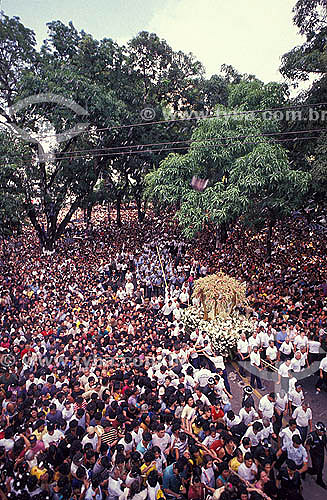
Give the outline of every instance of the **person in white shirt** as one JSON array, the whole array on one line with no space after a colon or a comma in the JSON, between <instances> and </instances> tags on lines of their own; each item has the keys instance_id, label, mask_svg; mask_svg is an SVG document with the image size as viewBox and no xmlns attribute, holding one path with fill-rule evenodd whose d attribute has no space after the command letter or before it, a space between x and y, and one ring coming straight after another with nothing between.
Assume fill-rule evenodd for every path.
<instances>
[{"instance_id":1,"label":"person in white shirt","mask_svg":"<svg viewBox=\"0 0 327 500\"><path fill-rule=\"evenodd\" d=\"M244 333L242 333L240 338L237 343L237 350L238 360L242 362L243 361L248 360L250 356L250 351L251 349ZM245 369L243 368L242 364L239 364L239 368L240 374L241 376L245 377L246 375Z\"/></svg>"},{"instance_id":2,"label":"person in white shirt","mask_svg":"<svg viewBox=\"0 0 327 500\"><path fill-rule=\"evenodd\" d=\"M57 445L60 440L64 438L64 433L57 429L55 429L55 425L51 423L47 423L47 432L42 438L42 440L45 446L45 449L49 448L50 444L54 444Z\"/></svg>"},{"instance_id":3,"label":"person in white shirt","mask_svg":"<svg viewBox=\"0 0 327 500\"><path fill-rule=\"evenodd\" d=\"M266 360L273 365L274 365L277 359L278 353L277 347L275 345L273 340L269 340L269 345L266 350Z\"/></svg>"},{"instance_id":4,"label":"person in white shirt","mask_svg":"<svg viewBox=\"0 0 327 500\"><path fill-rule=\"evenodd\" d=\"M181 319L182 311L178 302L173 310L173 317L176 322L179 323Z\"/></svg>"},{"instance_id":5,"label":"person in white shirt","mask_svg":"<svg viewBox=\"0 0 327 500\"><path fill-rule=\"evenodd\" d=\"M127 456L128 457L134 449L135 446L134 445L133 437L131 433L126 433L126 435L118 441L118 444L121 444L124 448L124 452Z\"/></svg>"},{"instance_id":6,"label":"person in white shirt","mask_svg":"<svg viewBox=\"0 0 327 500\"><path fill-rule=\"evenodd\" d=\"M290 369L293 370L294 373L298 373L300 372L302 368L302 364L301 360L302 360L301 352L299 351L297 351L294 356L291 360Z\"/></svg>"},{"instance_id":7,"label":"person in white shirt","mask_svg":"<svg viewBox=\"0 0 327 500\"><path fill-rule=\"evenodd\" d=\"M84 447L86 443L91 443L94 450L96 450L100 442L100 439L98 435L96 434L95 429L93 426L89 426L87 429L87 434L83 437L82 442L81 442Z\"/></svg>"},{"instance_id":8,"label":"person in white shirt","mask_svg":"<svg viewBox=\"0 0 327 500\"><path fill-rule=\"evenodd\" d=\"M245 407L241 408L239 413L239 417L241 421L246 426L248 426L254 421L258 418L258 414L252 406L246 403Z\"/></svg>"},{"instance_id":9,"label":"person in white shirt","mask_svg":"<svg viewBox=\"0 0 327 500\"><path fill-rule=\"evenodd\" d=\"M284 341L281 345L279 350L280 356L280 360L283 361L289 359L291 359L292 354L294 349L293 345L290 341L289 337L286 337Z\"/></svg>"},{"instance_id":10,"label":"person in white shirt","mask_svg":"<svg viewBox=\"0 0 327 500\"><path fill-rule=\"evenodd\" d=\"M308 337L306 336L304 331L301 331L301 333L295 337L294 342L294 349L299 350L302 348L300 347L305 347L308 352Z\"/></svg>"},{"instance_id":11,"label":"person in white shirt","mask_svg":"<svg viewBox=\"0 0 327 500\"><path fill-rule=\"evenodd\" d=\"M286 392L288 392L289 388L289 375L291 359L288 359L278 367L278 378L277 385L281 384L281 388Z\"/></svg>"},{"instance_id":12,"label":"person in white shirt","mask_svg":"<svg viewBox=\"0 0 327 500\"><path fill-rule=\"evenodd\" d=\"M266 357L265 361L269 364L265 366L268 372L267 374L267 378L273 380L274 375L273 374L274 370L275 371L273 367L275 367L278 356L278 352L277 348L274 343L274 340L269 340L269 344L265 352Z\"/></svg>"},{"instance_id":13,"label":"person in white shirt","mask_svg":"<svg viewBox=\"0 0 327 500\"><path fill-rule=\"evenodd\" d=\"M304 345L300 350L301 356L301 369L304 370L305 368L309 368L308 355L308 351Z\"/></svg>"},{"instance_id":14,"label":"person in white shirt","mask_svg":"<svg viewBox=\"0 0 327 500\"><path fill-rule=\"evenodd\" d=\"M224 415L223 419L228 429L230 429L236 425L240 424L241 422L241 420L239 416L234 414L235 413L231 410Z\"/></svg>"},{"instance_id":15,"label":"person in white shirt","mask_svg":"<svg viewBox=\"0 0 327 500\"><path fill-rule=\"evenodd\" d=\"M261 359L257 344L256 346L255 344L251 353L250 356L251 372L250 383L253 388L255 388L255 384L257 384L257 388L260 389L264 390L265 388L262 384L259 376L259 372L262 370L261 365Z\"/></svg>"},{"instance_id":16,"label":"person in white shirt","mask_svg":"<svg viewBox=\"0 0 327 500\"><path fill-rule=\"evenodd\" d=\"M211 404L209 400L206 395L202 393L199 387L195 387L195 392L193 396L194 402L200 401L206 406L211 406Z\"/></svg>"},{"instance_id":17,"label":"person in white shirt","mask_svg":"<svg viewBox=\"0 0 327 500\"><path fill-rule=\"evenodd\" d=\"M244 461L238 468L238 475L243 479L248 482L253 483L255 480L257 472L257 467L253 460L251 453L246 453L244 457Z\"/></svg>"},{"instance_id":18,"label":"person in white shirt","mask_svg":"<svg viewBox=\"0 0 327 500\"><path fill-rule=\"evenodd\" d=\"M295 385L295 389L289 392L289 403L290 415L297 407L301 407L302 403L304 400L304 396L301 385L298 381Z\"/></svg>"},{"instance_id":19,"label":"person in white shirt","mask_svg":"<svg viewBox=\"0 0 327 500\"><path fill-rule=\"evenodd\" d=\"M307 403L303 401L301 406L296 408L291 416L296 420L297 427L301 435L302 443L303 444L305 443L308 432L308 427L312 433L312 411Z\"/></svg>"},{"instance_id":20,"label":"person in white shirt","mask_svg":"<svg viewBox=\"0 0 327 500\"><path fill-rule=\"evenodd\" d=\"M261 343L260 338L259 339L258 335L256 331L249 337L248 342L252 352L253 349L255 345L256 346L259 348Z\"/></svg>"},{"instance_id":21,"label":"person in white shirt","mask_svg":"<svg viewBox=\"0 0 327 500\"><path fill-rule=\"evenodd\" d=\"M39 384L39 380L35 377L33 373L30 373L26 382L26 391L28 391L30 387L31 384L33 383L37 385Z\"/></svg>"},{"instance_id":22,"label":"person in white shirt","mask_svg":"<svg viewBox=\"0 0 327 500\"><path fill-rule=\"evenodd\" d=\"M244 433L244 437L248 437L251 441L252 448L258 446L261 440L261 432L263 429L263 425L260 421L256 421L251 425L249 426L245 434Z\"/></svg>"},{"instance_id":23,"label":"person in white shirt","mask_svg":"<svg viewBox=\"0 0 327 500\"><path fill-rule=\"evenodd\" d=\"M296 420L292 418L291 418L287 427L283 428L279 433L278 438L278 448L285 447L292 443L292 437L297 434L300 438L300 433L296 425Z\"/></svg>"},{"instance_id":24,"label":"person in white shirt","mask_svg":"<svg viewBox=\"0 0 327 500\"><path fill-rule=\"evenodd\" d=\"M272 438L277 441L277 435L275 431L273 426L273 422L271 420L264 417L261 421L260 419L259 422L262 422L263 428L261 432L260 431L260 436L261 442L265 440L268 440L269 444L271 442L271 438Z\"/></svg>"},{"instance_id":25,"label":"person in white shirt","mask_svg":"<svg viewBox=\"0 0 327 500\"><path fill-rule=\"evenodd\" d=\"M187 431L192 432L192 424L196 416L196 411L194 407L194 398L190 397L187 402L187 403L184 407L181 416L181 418L183 426Z\"/></svg>"},{"instance_id":26,"label":"person in white shirt","mask_svg":"<svg viewBox=\"0 0 327 500\"><path fill-rule=\"evenodd\" d=\"M156 431L153 435L152 440L152 446L158 446L163 454L167 456L169 453L171 445L171 436L167 433L165 432L165 428L163 424L159 424L159 425Z\"/></svg>"},{"instance_id":27,"label":"person in white shirt","mask_svg":"<svg viewBox=\"0 0 327 500\"><path fill-rule=\"evenodd\" d=\"M134 285L130 279L128 280L127 281L125 287L126 292L127 296L131 297L133 293L134 289Z\"/></svg>"},{"instance_id":28,"label":"person in white shirt","mask_svg":"<svg viewBox=\"0 0 327 500\"><path fill-rule=\"evenodd\" d=\"M258 412L261 419L265 417L271 420L273 419L275 402L276 402L276 394L273 392L270 393L262 397L259 402Z\"/></svg>"},{"instance_id":29,"label":"person in white shirt","mask_svg":"<svg viewBox=\"0 0 327 500\"><path fill-rule=\"evenodd\" d=\"M282 423L283 417L287 415L289 405L288 400L288 396L286 392L282 389L276 394L276 399L275 403L274 412L275 417L274 428L276 435L278 435L282 427Z\"/></svg>"}]
</instances>

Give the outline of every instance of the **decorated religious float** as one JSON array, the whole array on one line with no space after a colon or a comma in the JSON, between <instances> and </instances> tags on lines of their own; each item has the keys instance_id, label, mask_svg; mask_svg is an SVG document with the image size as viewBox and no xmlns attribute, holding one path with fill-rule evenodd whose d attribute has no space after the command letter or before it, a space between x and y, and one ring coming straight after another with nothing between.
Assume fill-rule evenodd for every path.
<instances>
[{"instance_id":1,"label":"decorated religious float","mask_svg":"<svg viewBox=\"0 0 327 500\"><path fill-rule=\"evenodd\" d=\"M234 357L238 341L242 332L248 337L253 328L253 321L249 319L245 313L248 308L248 302L246 296L246 284L241 282L236 279L221 272L201 278L194 282L194 288L193 295L199 299L199 306L190 306L183 311L182 320L187 333L193 332L197 327L200 333L207 333L211 340L214 350L226 357Z\"/></svg>"}]
</instances>

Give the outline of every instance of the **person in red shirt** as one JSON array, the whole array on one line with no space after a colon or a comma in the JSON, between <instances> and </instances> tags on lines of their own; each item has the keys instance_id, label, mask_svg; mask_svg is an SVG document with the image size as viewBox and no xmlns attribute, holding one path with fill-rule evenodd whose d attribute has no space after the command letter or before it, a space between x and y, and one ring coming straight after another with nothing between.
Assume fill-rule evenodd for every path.
<instances>
[{"instance_id":1,"label":"person in red shirt","mask_svg":"<svg viewBox=\"0 0 327 500\"><path fill-rule=\"evenodd\" d=\"M211 417L214 423L215 422L216 422L224 417L224 412L221 407L220 404L217 404L210 407L211 411Z\"/></svg>"}]
</instances>

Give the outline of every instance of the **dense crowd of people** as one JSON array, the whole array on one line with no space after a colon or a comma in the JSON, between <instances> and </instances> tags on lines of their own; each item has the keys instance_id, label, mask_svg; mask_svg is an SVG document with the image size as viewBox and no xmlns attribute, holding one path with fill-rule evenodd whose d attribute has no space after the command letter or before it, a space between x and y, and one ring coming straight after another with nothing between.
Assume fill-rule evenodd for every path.
<instances>
[{"instance_id":1,"label":"dense crowd of people","mask_svg":"<svg viewBox=\"0 0 327 500\"><path fill-rule=\"evenodd\" d=\"M323 422L316 422L301 387L301 375L317 360L316 397L327 386L327 359L324 353L327 331L327 269L324 242L304 228L300 219L277 228L271 263L264 262L262 237L235 227L222 247L214 250L209 234L192 243L184 240L173 222L148 216L144 223L137 223L133 211L127 211L122 229L106 224L100 209L95 213L94 230L86 235L77 224L50 255L40 250L33 234L28 232L2 249L0 308L0 383L2 407L0 438L0 497L14 499L52 499L144 500L175 499L254 500L261 499L300 500L306 474L313 474L324 489L323 473L326 430ZM214 349L208 336L186 330L182 321L183 310L191 304L200 308L198 300L192 294L194 279L221 270L246 282L250 306L243 312L252 318L253 330L239 339L237 346L240 376L250 376L250 384L244 387L242 402L233 397L225 361ZM256 402L253 393L256 384L263 396ZM264 373L271 390L262 386Z\"/></svg>"}]
</instances>

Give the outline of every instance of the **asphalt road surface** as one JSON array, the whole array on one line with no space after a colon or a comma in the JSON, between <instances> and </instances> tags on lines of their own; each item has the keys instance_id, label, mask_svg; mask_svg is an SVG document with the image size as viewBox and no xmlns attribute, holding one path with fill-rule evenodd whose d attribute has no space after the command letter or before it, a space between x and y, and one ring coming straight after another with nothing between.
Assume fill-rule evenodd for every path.
<instances>
[{"instance_id":1,"label":"asphalt road surface","mask_svg":"<svg viewBox=\"0 0 327 500\"><path fill-rule=\"evenodd\" d=\"M322 421L327 427L327 393L323 391L318 395L315 394L315 383L317 379L317 376L312 376L305 379L301 380L306 401L308 402L312 410L313 416L313 425L315 422ZM249 379L242 379L236 371L234 366L227 366L228 375L233 397L232 404L234 412L238 412L241 407L242 393L242 389L245 385L249 385ZM315 480L316 476L311 476L306 473L306 480L302 481L303 487L303 495L305 500L327 500L327 491L317 485ZM263 396L274 389L274 384L265 382L266 389L264 392L256 390L254 394L255 403L257 408L261 393ZM327 458L325 454L325 462L323 478L327 485Z\"/></svg>"}]
</instances>

